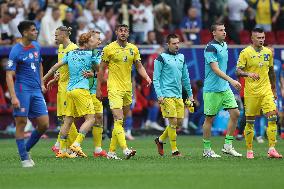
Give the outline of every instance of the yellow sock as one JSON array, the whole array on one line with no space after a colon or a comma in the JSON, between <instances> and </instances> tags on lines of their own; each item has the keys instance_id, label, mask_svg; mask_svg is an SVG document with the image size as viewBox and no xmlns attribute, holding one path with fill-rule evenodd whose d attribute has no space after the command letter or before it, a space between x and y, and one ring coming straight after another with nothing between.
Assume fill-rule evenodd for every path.
<instances>
[{"instance_id":1,"label":"yellow sock","mask_svg":"<svg viewBox=\"0 0 284 189\"><path fill-rule=\"evenodd\" d=\"M85 137L85 135L81 133L78 133L77 137L74 142L73 144L76 146L82 145L81 144Z\"/></svg>"},{"instance_id":2,"label":"yellow sock","mask_svg":"<svg viewBox=\"0 0 284 189\"><path fill-rule=\"evenodd\" d=\"M247 150L252 150L252 145L254 134L254 120L252 124L252 122L253 121L249 122L247 120L245 128L244 133L246 144Z\"/></svg>"},{"instance_id":3,"label":"yellow sock","mask_svg":"<svg viewBox=\"0 0 284 189\"><path fill-rule=\"evenodd\" d=\"M73 122L68 133L67 141L67 145L70 146L73 144L77 137L78 133L77 129L74 123L75 122Z\"/></svg>"},{"instance_id":4,"label":"yellow sock","mask_svg":"<svg viewBox=\"0 0 284 189\"><path fill-rule=\"evenodd\" d=\"M169 138L172 151L173 152L178 150L177 147L176 141L177 135L176 130L176 126L172 125L170 126L169 126L168 130L168 134Z\"/></svg>"},{"instance_id":5,"label":"yellow sock","mask_svg":"<svg viewBox=\"0 0 284 189\"><path fill-rule=\"evenodd\" d=\"M102 145L102 137L103 129L101 125L95 125L94 127L93 125L92 133L93 135L94 147L101 147Z\"/></svg>"},{"instance_id":6,"label":"yellow sock","mask_svg":"<svg viewBox=\"0 0 284 189\"><path fill-rule=\"evenodd\" d=\"M169 127L168 125L162 134L159 138L161 141L167 140L165 139L168 137L168 133Z\"/></svg>"},{"instance_id":7,"label":"yellow sock","mask_svg":"<svg viewBox=\"0 0 284 189\"><path fill-rule=\"evenodd\" d=\"M268 120L267 134L269 145L269 147L275 147L276 141L277 128L276 121L270 121Z\"/></svg>"},{"instance_id":8,"label":"yellow sock","mask_svg":"<svg viewBox=\"0 0 284 189\"><path fill-rule=\"evenodd\" d=\"M123 120L115 120L114 123L114 127L113 131L117 139L118 143L123 150L127 148L127 146L126 142L124 129L122 125L123 125Z\"/></svg>"},{"instance_id":9,"label":"yellow sock","mask_svg":"<svg viewBox=\"0 0 284 189\"><path fill-rule=\"evenodd\" d=\"M60 147L60 151L62 152L66 152L67 150L67 139L65 138L61 138L59 139Z\"/></svg>"},{"instance_id":10,"label":"yellow sock","mask_svg":"<svg viewBox=\"0 0 284 189\"><path fill-rule=\"evenodd\" d=\"M118 143L116 135L115 137L114 129L112 132L112 138L111 139L109 151L111 152L115 152L116 150L117 143Z\"/></svg>"}]
</instances>

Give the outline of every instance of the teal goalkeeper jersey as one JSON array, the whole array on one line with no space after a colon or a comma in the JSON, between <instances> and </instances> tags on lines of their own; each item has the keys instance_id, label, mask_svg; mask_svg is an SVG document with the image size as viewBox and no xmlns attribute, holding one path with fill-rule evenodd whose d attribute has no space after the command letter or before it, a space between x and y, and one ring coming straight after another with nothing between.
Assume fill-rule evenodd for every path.
<instances>
[{"instance_id":1,"label":"teal goalkeeper jersey","mask_svg":"<svg viewBox=\"0 0 284 189\"><path fill-rule=\"evenodd\" d=\"M218 62L219 69L225 73L226 73L227 69L228 57L228 51L226 42L220 43L215 40L214 40L207 44L207 45L204 51L205 65L205 76L204 87L203 91L206 92L222 92L227 90L230 88L229 85L228 81L225 80L220 77L213 71L211 67L211 63L216 62Z\"/></svg>"},{"instance_id":2,"label":"teal goalkeeper jersey","mask_svg":"<svg viewBox=\"0 0 284 189\"><path fill-rule=\"evenodd\" d=\"M94 70L95 75L94 77L89 79L90 89L90 93L92 94L96 94L97 81L97 77L96 70ZM94 51L93 49L94 58L95 56L95 61L97 65L100 64L101 60L101 52L99 50L95 49Z\"/></svg>"},{"instance_id":3,"label":"teal goalkeeper jersey","mask_svg":"<svg viewBox=\"0 0 284 189\"><path fill-rule=\"evenodd\" d=\"M67 87L67 91L70 91L76 89L90 89L89 83L89 79L84 77L83 76L83 71L93 70L92 69L92 68L94 64L98 64L97 58L91 50L87 50L77 49L69 52L63 57L62 62L68 65L69 75L69 82Z\"/></svg>"},{"instance_id":4,"label":"teal goalkeeper jersey","mask_svg":"<svg viewBox=\"0 0 284 189\"><path fill-rule=\"evenodd\" d=\"M187 64L186 66L184 55L180 53L175 54L168 51L167 52L160 54L156 60L154 62L154 69L153 82L156 93L158 98L161 97L178 98L182 98L182 87L183 85L189 97L193 96L192 95L192 91L190 83L189 74L188 75Z\"/></svg>"}]
</instances>

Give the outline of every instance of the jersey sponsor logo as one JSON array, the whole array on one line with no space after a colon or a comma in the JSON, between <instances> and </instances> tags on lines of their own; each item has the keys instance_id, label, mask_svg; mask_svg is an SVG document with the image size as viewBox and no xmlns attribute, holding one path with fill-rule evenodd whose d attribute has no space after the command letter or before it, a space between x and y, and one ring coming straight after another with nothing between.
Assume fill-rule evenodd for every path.
<instances>
[{"instance_id":1,"label":"jersey sponsor logo","mask_svg":"<svg viewBox=\"0 0 284 189\"><path fill-rule=\"evenodd\" d=\"M29 58L27 57L25 57L24 56L23 61L25 61Z\"/></svg>"},{"instance_id":2,"label":"jersey sponsor logo","mask_svg":"<svg viewBox=\"0 0 284 189\"><path fill-rule=\"evenodd\" d=\"M264 61L269 61L270 54L264 54Z\"/></svg>"},{"instance_id":3,"label":"jersey sponsor logo","mask_svg":"<svg viewBox=\"0 0 284 189\"><path fill-rule=\"evenodd\" d=\"M13 65L13 61L11 60L9 60L7 64L9 66L7 67L12 67Z\"/></svg>"},{"instance_id":4,"label":"jersey sponsor logo","mask_svg":"<svg viewBox=\"0 0 284 189\"><path fill-rule=\"evenodd\" d=\"M123 59L124 62L127 62L128 57L126 55Z\"/></svg>"},{"instance_id":5,"label":"jersey sponsor logo","mask_svg":"<svg viewBox=\"0 0 284 189\"><path fill-rule=\"evenodd\" d=\"M34 53L34 57L37 58L38 58L38 52L36 50Z\"/></svg>"},{"instance_id":6,"label":"jersey sponsor logo","mask_svg":"<svg viewBox=\"0 0 284 189\"><path fill-rule=\"evenodd\" d=\"M29 53L29 58L32 59L34 58L34 55L31 53Z\"/></svg>"},{"instance_id":7,"label":"jersey sponsor logo","mask_svg":"<svg viewBox=\"0 0 284 189\"><path fill-rule=\"evenodd\" d=\"M130 50L130 55L133 56L134 54L133 49L132 48L128 49Z\"/></svg>"}]
</instances>

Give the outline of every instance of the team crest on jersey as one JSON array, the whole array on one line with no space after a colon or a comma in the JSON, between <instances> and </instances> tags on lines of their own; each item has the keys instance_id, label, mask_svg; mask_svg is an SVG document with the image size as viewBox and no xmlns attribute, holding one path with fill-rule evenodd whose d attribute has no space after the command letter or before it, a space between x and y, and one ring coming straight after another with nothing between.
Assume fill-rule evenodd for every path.
<instances>
[{"instance_id":1,"label":"team crest on jersey","mask_svg":"<svg viewBox=\"0 0 284 189\"><path fill-rule=\"evenodd\" d=\"M134 54L133 49L132 48L128 49L130 50L130 55L133 56Z\"/></svg>"},{"instance_id":2,"label":"team crest on jersey","mask_svg":"<svg viewBox=\"0 0 284 189\"><path fill-rule=\"evenodd\" d=\"M38 52L36 52L38 51L34 52L34 57L37 58L38 58Z\"/></svg>"},{"instance_id":3,"label":"team crest on jersey","mask_svg":"<svg viewBox=\"0 0 284 189\"><path fill-rule=\"evenodd\" d=\"M128 57L126 55L123 59L124 62L127 62Z\"/></svg>"},{"instance_id":4,"label":"team crest on jersey","mask_svg":"<svg viewBox=\"0 0 284 189\"><path fill-rule=\"evenodd\" d=\"M269 61L270 54L264 54L264 61Z\"/></svg>"},{"instance_id":5,"label":"team crest on jersey","mask_svg":"<svg viewBox=\"0 0 284 189\"><path fill-rule=\"evenodd\" d=\"M31 53L29 53L29 58L32 59L34 58L34 55Z\"/></svg>"},{"instance_id":6,"label":"team crest on jersey","mask_svg":"<svg viewBox=\"0 0 284 189\"><path fill-rule=\"evenodd\" d=\"M7 64L8 67L12 67L13 65L13 61L11 60L9 60Z\"/></svg>"}]
</instances>

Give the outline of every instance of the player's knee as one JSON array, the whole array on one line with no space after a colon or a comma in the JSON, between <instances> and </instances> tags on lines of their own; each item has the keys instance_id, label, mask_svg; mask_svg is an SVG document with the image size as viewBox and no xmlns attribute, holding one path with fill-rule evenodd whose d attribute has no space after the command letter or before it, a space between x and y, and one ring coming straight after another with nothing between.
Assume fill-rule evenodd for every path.
<instances>
[{"instance_id":1,"label":"player's knee","mask_svg":"<svg viewBox=\"0 0 284 189\"><path fill-rule=\"evenodd\" d=\"M238 119L240 115L240 111L237 109L233 111L231 115L230 115L232 120L237 120Z\"/></svg>"},{"instance_id":2,"label":"player's knee","mask_svg":"<svg viewBox=\"0 0 284 189\"><path fill-rule=\"evenodd\" d=\"M103 117L100 113L100 115L96 115L95 118L95 124L100 125L104 124L103 123Z\"/></svg>"}]
</instances>

